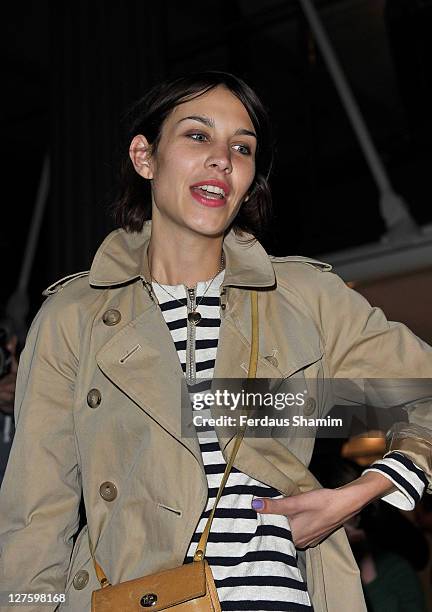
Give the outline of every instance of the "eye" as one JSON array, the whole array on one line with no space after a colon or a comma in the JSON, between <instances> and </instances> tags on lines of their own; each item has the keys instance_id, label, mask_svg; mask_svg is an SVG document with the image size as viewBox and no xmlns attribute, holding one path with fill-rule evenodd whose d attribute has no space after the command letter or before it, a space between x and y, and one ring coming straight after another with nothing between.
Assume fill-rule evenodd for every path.
<instances>
[{"instance_id":1,"label":"eye","mask_svg":"<svg viewBox=\"0 0 432 612\"><path fill-rule=\"evenodd\" d=\"M251 154L251 150L249 146L242 144L238 144L240 145L234 145L234 148L238 151L243 155L249 155Z\"/></svg>"},{"instance_id":2,"label":"eye","mask_svg":"<svg viewBox=\"0 0 432 612\"><path fill-rule=\"evenodd\" d=\"M187 134L187 137L199 142L204 142L208 140L207 134L196 132L195 133Z\"/></svg>"}]
</instances>

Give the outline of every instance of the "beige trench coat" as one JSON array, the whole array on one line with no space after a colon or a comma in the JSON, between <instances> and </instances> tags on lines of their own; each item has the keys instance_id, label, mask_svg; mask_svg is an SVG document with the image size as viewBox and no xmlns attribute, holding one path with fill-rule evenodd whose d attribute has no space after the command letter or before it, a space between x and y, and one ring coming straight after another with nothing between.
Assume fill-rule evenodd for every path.
<instances>
[{"instance_id":1,"label":"beige trench coat","mask_svg":"<svg viewBox=\"0 0 432 612\"><path fill-rule=\"evenodd\" d=\"M16 435L0 495L0 536L1 558L0 591L66 592L67 602L59 606L60 611L84 612L90 609L91 592L99 587L91 559L86 527L80 532L72 551L72 539L77 529L81 491L87 511L88 527L97 559L113 584L181 564L207 498L206 480L197 438L181 438L179 404L186 385L172 339L158 306L149 296L146 251L152 226L149 221L139 235L117 230L108 236L97 252L90 272L62 280L44 292L50 295L33 322L20 363L16 399ZM333 401L319 387L325 377L432 377L432 350L402 325L391 323L329 270L331 266L299 257L270 258L258 242L246 246L231 233L225 238L226 273L221 291L221 327L214 377L244 377L250 346L249 286L259 290L260 334L258 377L277 379L303 378L314 400L308 403L308 414L324 415ZM365 607L357 568L342 528L306 553L308 587L316 612L365 611ZM319 486L307 469L315 443L312 437L288 436L282 439L245 439L235 462L237 468L288 496ZM409 407L410 423L395 427L389 438L391 448L402 450L432 477L430 410L432 402L414 400ZM216 429L225 459L231 448L230 437L222 428ZM24 607L35 612L56 609L54 605Z\"/></svg>"}]
</instances>

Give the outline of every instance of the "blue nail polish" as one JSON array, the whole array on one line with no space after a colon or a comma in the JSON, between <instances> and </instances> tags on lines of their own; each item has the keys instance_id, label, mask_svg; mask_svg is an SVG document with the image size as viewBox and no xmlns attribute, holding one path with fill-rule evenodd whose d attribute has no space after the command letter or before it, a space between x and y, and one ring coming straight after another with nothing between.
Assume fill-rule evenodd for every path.
<instances>
[{"instance_id":1,"label":"blue nail polish","mask_svg":"<svg viewBox=\"0 0 432 612\"><path fill-rule=\"evenodd\" d=\"M264 502L260 499L255 499L252 501L252 505L253 509L257 510L261 510L264 506Z\"/></svg>"}]
</instances>

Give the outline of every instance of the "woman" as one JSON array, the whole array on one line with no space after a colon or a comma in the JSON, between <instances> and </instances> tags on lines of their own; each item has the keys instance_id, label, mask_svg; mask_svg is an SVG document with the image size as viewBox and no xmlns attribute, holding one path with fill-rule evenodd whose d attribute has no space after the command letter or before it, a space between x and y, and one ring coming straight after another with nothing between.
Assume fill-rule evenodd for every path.
<instances>
[{"instance_id":1,"label":"woman","mask_svg":"<svg viewBox=\"0 0 432 612\"><path fill-rule=\"evenodd\" d=\"M2 589L13 591L66 592L67 600L59 610L89 611L91 592L99 587L89 548L89 539L99 563L113 585L189 561L234 442L223 427L216 427L217 442L204 442L202 436L181 434L180 403L188 388L204 378L243 378L249 358L251 320L248 289L259 291L260 338L257 376L286 382L299 377L311 395L303 407L307 416L324 414L331 398L325 397L320 385L324 377L432 377L432 350L401 325L391 324L320 262L300 257L270 258L256 239L269 216L270 199L267 181L271 163L271 146L265 109L251 89L233 75L210 72L168 81L153 89L130 111L127 154L122 165L122 188L115 208L121 229L109 235L96 254L90 272L64 279L46 290L50 296L33 323L20 364L16 406L17 431L1 495ZM336 490L320 489L306 468L313 450L313 438L289 433L280 439L244 438L214 523L207 550L223 609L230 610L365 610L358 574L341 524L371 500L383 496L396 505L412 506L431 477L429 414L423 407L410 406L410 423L397 426L391 438L391 455L351 484ZM72 549L82 491L89 525L81 531ZM297 556L295 545L307 548L305 554Z\"/></svg>"}]
</instances>

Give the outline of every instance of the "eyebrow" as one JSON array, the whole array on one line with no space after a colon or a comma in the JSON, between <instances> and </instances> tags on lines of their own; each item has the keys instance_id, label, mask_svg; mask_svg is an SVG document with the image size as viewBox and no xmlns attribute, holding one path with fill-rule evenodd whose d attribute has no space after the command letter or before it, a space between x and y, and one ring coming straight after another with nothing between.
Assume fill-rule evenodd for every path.
<instances>
[{"instance_id":1,"label":"eyebrow","mask_svg":"<svg viewBox=\"0 0 432 612\"><path fill-rule=\"evenodd\" d=\"M176 123L178 124L183 121L187 120L191 120L199 122L205 125L210 128L214 128L215 126L214 120L208 117L199 115L191 115L193 116L188 116L181 119ZM241 128L235 131L235 135L240 135L251 136L257 138L256 134L252 131L245 128Z\"/></svg>"}]
</instances>

